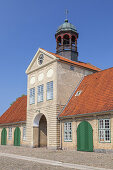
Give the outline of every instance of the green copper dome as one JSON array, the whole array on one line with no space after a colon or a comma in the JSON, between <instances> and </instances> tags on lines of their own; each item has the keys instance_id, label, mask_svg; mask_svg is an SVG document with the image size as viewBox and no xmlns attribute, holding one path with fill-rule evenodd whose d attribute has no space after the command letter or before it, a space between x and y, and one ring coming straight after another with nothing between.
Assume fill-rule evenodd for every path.
<instances>
[{"instance_id":1,"label":"green copper dome","mask_svg":"<svg viewBox=\"0 0 113 170\"><path fill-rule=\"evenodd\" d=\"M75 27L75 26L70 23L69 24L67 18L64 23L58 27L58 31L57 29L56 34L62 31L72 31L77 32L76 28Z\"/></svg>"}]
</instances>

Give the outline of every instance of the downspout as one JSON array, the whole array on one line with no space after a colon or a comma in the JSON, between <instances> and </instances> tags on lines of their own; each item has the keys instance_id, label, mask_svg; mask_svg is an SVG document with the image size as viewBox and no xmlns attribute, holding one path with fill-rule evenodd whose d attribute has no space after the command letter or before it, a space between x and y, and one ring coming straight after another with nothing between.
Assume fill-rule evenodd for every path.
<instances>
[{"instance_id":1,"label":"downspout","mask_svg":"<svg viewBox=\"0 0 113 170\"><path fill-rule=\"evenodd\" d=\"M61 151L62 149L62 121L60 119L61 125Z\"/></svg>"}]
</instances>

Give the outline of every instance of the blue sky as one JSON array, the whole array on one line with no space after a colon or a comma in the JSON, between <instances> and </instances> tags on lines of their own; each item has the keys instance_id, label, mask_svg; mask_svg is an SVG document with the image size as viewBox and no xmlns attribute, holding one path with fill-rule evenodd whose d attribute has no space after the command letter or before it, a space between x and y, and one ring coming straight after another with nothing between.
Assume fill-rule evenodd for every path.
<instances>
[{"instance_id":1,"label":"blue sky","mask_svg":"<svg viewBox=\"0 0 113 170\"><path fill-rule=\"evenodd\" d=\"M27 84L27 77L25 71L30 63L32 59L39 47L40 47L52 52L56 51L55 33L59 25L63 24L65 17L65 9L69 9L68 20L74 25L75 25L79 34L78 44L79 60L82 61L91 63L96 66L102 69L113 67L113 0L9 0L0 0L0 76L1 74L0 83L0 116L6 110L15 99L23 94L26 94Z\"/></svg>"}]
</instances>

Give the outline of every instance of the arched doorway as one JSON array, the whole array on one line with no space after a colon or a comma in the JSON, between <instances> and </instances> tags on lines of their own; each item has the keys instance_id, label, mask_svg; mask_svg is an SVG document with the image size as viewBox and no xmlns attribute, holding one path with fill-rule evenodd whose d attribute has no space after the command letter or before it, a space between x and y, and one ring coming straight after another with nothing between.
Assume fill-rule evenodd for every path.
<instances>
[{"instance_id":1,"label":"arched doorway","mask_svg":"<svg viewBox=\"0 0 113 170\"><path fill-rule=\"evenodd\" d=\"M46 147L47 145L47 120L44 114L40 113L38 114L37 114L33 122L33 147Z\"/></svg>"},{"instance_id":2,"label":"arched doorway","mask_svg":"<svg viewBox=\"0 0 113 170\"><path fill-rule=\"evenodd\" d=\"M93 131L92 127L89 122L85 121L81 122L78 126L77 131L77 150L80 151L86 151L93 152Z\"/></svg>"},{"instance_id":3,"label":"arched doorway","mask_svg":"<svg viewBox=\"0 0 113 170\"><path fill-rule=\"evenodd\" d=\"M16 127L14 133L14 146L20 146L20 135L21 137L20 128L18 127Z\"/></svg>"},{"instance_id":4,"label":"arched doorway","mask_svg":"<svg viewBox=\"0 0 113 170\"><path fill-rule=\"evenodd\" d=\"M7 137L7 133L6 128L3 128L2 132L1 133L1 145L6 145Z\"/></svg>"},{"instance_id":5,"label":"arched doorway","mask_svg":"<svg viewBox=\"0 0 113 170\"><path fill-rule=\"evenodd\" d=\"M45 116L43 114L39 122L39 147L43 147L47 146L47 121Z\"/></svg>"}]
</instances>

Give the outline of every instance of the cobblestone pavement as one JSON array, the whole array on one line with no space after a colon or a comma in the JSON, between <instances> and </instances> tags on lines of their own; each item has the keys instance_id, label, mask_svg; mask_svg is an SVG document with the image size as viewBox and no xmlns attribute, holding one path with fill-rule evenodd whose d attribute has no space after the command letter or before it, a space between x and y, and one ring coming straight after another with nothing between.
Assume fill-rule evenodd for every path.
<instances>
[{"instance_id":1,"label":"cobblestone pavement","mask_svg":"<svg viewBox=\"0 0 113 170\"><path fill-rule=\"evenodd\" d=\"M26 156L31 157L39 158L44 159L53 160L62 162L75 164L84 165L109 169L113 169L113 153L103 153L87 152L71 151L53 150L48 150L45 148L31 148L23 147L5 146L0 146L0 152ZM62 170L67 170L70 168L66 168L60 167L43 164L39 164L39 163L22 160L12 159L14 158L4 157L0 156L0 170L36 170L57 170L55 169Z\"/></svg>"}]
</instances>

